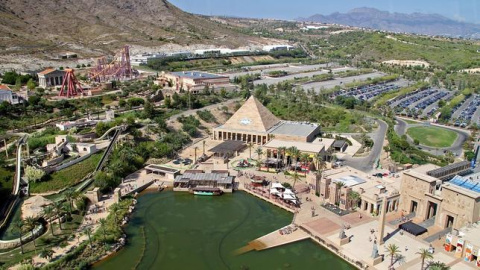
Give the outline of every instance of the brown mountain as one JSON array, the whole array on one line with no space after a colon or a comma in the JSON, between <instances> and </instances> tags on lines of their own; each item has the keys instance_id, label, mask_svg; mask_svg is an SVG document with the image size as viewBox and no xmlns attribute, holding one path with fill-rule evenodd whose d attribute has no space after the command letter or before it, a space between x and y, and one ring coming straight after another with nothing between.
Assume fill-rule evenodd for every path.
<instances>
[{"instance_id":1,"label":"brown mountain","mask_svg":"<svg viewBox=\"0 0 480 270\"><path fill-rule=\"evenodd\" d=\"M126 44L134 44L148 46L155 46L170 43L186 45L193 44L206 44L223 45L234 47L258 42L262 40L241 34L234 29L213 21L205 17L184 12L165 0L0 0L0 50L5 54L20 53L40 53L60 51L73 51L82 53L86 56L112 51Z\"/></svg>"}]
</instances>

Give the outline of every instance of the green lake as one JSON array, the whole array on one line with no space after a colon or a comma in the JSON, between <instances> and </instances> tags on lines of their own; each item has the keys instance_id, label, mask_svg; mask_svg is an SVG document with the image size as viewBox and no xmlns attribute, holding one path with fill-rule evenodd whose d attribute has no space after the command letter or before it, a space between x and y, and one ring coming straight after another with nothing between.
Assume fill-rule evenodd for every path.
<instances>
[{"instance_id":1,"label":"green lake","mask_svg":"<svg viewBox=\"0 0 480 270\"><path fill-rule=\"evenodd\" d=\"M253 251L240 255L234 255L234 251L246 245L249 241L289 224L292 219L292 214L261 200L242 192L211 197L166 191L161 193L150 193L139 198L137 207L126 230L128 237L128 244L114 256L95 266L96 270L143 269L304 269L355 269L329 251L310 240L295 243L259 252Z\"/></svg>"}]
</instances>

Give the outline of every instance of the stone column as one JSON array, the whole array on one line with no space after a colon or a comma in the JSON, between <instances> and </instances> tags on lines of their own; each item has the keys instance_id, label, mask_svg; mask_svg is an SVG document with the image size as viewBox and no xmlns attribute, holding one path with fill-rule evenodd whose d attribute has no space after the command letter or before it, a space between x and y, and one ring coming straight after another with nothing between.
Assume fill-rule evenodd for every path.
<instances>
[{"instance_id":1,"label":"stone column","mask_svg":"<svg viewBox=\"0 0 480 270\"><path fill-rule=\"evenodd\" d=\"M387 206L387 198L384 198L382 204L381 213L379 221L378 236L379 244L383 244L384 242L384 234L385 222Z\"/></svg>"}]
</instances>

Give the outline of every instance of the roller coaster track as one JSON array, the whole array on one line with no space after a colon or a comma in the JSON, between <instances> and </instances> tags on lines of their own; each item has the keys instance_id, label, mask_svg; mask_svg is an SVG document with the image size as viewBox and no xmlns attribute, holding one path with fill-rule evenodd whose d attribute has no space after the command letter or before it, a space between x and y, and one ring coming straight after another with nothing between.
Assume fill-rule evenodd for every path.
<instances>
[{"instance_id":1,"label":"roller coaster track","mask_svg":"<svg viewBox=\"0 0 480 270\"><path fill-rule=\"evenodd\" d=\"M16 167L13 186L12 193L12 195L16 196L19 195L20 190L21 178L21 163L22 159L21 155L22 151L22 146L24 146L27 142L27 135L25 135L19 139L17 143L17 148Z\"/></svg>"},{"instance_id":2,"label":"roller coaster track","mask_svg":"<svg viewBox=\"0 0 480 270\"><path fill-rule=\"evenodd\" d=\"M124 131L126 128L126 126L118 126L110 130L116 129L114 130L116 130L112 138L110 143L107 148L107 149L101 159L96 168L94 172L100 171L102 168L105 162L112 150L116 142L116 141L123 130ZM109 131L103 135L105 136Z\"/></svg>"},{"instance_id":3,"label":"roller coaster track","mask_svg":"<svg viewBox=\"0 0 480 270\"><path fill-rule=\"evenodd\" d=\"M14 181L12 187L12 192L8 199L5 202L0 212L0 228L3 228L7 223L12 212L12 211L19 200L21 180L21 165L22 159L21 155L22 151L22 147L27 143L27 135L23 135L17 142L17 151L16 164L16 168L14 176Z\"/></svg>"}]
</instances>

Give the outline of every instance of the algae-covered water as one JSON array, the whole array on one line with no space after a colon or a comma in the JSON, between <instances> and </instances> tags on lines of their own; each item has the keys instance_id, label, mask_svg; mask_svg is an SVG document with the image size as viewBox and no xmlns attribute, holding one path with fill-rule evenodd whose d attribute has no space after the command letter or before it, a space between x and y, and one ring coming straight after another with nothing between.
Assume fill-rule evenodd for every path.
<instances>
[{"instance_id":1,"label":"algae-covered water","mask_svg":"<svg viewBox=\"0 0 480 270\"><path fill-rule=\"evenodd\" d=\"M235 255L234 251L246 245L249 241L280 228L290 223L292 219L292 214L242 192L211 197L165 191L167 192L147 194L139 198L136 210L126 230L128 237L128 245L114 256L95 266L96 270L145 269L309 269L355 269L327 250L311 241L307 240L263 251L253 251L240 255Z\"/></svg>"}]
</instances>

